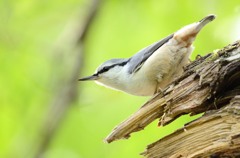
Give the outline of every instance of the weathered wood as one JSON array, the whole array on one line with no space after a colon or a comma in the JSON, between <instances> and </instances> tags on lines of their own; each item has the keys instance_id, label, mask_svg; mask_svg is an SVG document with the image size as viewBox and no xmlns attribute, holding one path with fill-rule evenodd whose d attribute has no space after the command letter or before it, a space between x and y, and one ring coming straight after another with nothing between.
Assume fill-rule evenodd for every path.
<instances>
[{"instance_id":1,"label":"weathered wood","mask_svg":"<svg viewBox=\"0 0 240 158\"><path fill-rule=\"evenodd\" d=\"M193 158L200 157L198 158L211 157L240 157L240 94L230 101L228 105L218 110L214 110L209 112L200 118L184 126L184 128L180 129L173 133L148 146L146 150L143 154L149 158L177 158L184 157Z\"/></svg>"},{"instance_id":2,"label":"weathered wood","mask_svg":"<svg viewBox=\"0 0 240 158\"><path fill-rule=\"evenodd\" d=\"M189 113L192 115L212 110L219 109L227 105L231 99L240 94L240 40L219 50L199 58L186 67L184 74L167 87L162 93L157 94L140 108L139 110L115 128L105 140L109 143L118 139L128 138L132 132L135 132L141 130L156 119L160 118L159 125L165 125L171 122L181 115ZM151 151L155 151L156 147L152 148L156 145L151 145L145 153L145 155L151 157ZM216 129L214 122L210 122L212 127ZM190 142L195 141L188 138ZM191 127L192 130L193 125L190 123ZM161 152L160 147L158 152ZM167 145L170 146L171 142ZM188 127L187 131L190 131ZM190 126L187 125L185 128ZM205 118L206 116L200 120Z\"/></svg>"}]
</instances>

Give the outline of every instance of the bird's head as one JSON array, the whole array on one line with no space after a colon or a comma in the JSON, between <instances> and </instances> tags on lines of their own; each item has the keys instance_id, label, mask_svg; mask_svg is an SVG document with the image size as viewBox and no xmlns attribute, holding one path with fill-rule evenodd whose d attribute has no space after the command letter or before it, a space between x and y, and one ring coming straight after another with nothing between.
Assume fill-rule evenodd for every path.
<instances>
[{"instance_id":1,"label":"bird's head","mask_svg":"<svg viewBox=\"0 0 240 158\"><path fill-rule=\"evenodd\" d=\"M104 86L116 87L115 85L122 76L121 76L123 72L124 67L127 63L129 59L111 59L101 64L97 69L93 75L85 77L79 79L79 81L96 81L96 83L106 85Z\"/></svg>"}]
</instances>

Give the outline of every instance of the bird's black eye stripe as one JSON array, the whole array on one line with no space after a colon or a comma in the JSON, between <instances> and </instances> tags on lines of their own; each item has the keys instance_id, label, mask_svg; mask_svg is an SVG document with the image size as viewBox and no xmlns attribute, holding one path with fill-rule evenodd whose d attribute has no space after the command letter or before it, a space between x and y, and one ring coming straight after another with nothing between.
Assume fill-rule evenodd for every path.
<instances>
[{"instance_id":1,"label":"bird's black eye stripe","mask_svg":"<svg viewBox=\"0 0 240 158\"><path fill-rule=\"evenodd\" d=\"M104 73L104 72L108 71L111 67L112 66L106 66L104 67L98 71L98 74Z\"/></svg>"},{"instance_id":2,"label":"bird's black eye stripe","mask_svg":"<svg viewBox=\"0 0 240 158\"><path fill-rule=\"evenodd\" d=\"M127 64L129 60L118 64L115 65L123 66Z\"/></svg>"},{"instance_id":3,"label":"bird's black eye stripe","mask_svg":"<svg viewBox=\"0 0 240 158\"><path fill-rule=\"evenodd\" d=\"M110 66L106 66L102 68L102 69L97 72L97 74L100 74L106 72L110 69L116 66L122 66L126 65L128 61L125 61L125 62L114 64Z\"/></svg>"},{"instance_id":4,"label":"bird's black eye stripe","mask_svg":"<svg viewBox=\"0 0 240 158\"><path fill-rule=\"evenodd\" d=\"M111 67L111 66L107 66L103 67L102 71L105 72L103 71L108 71ZM113 67L114 66L112 66L112 67Z\"/></svg>"}]
</instances>

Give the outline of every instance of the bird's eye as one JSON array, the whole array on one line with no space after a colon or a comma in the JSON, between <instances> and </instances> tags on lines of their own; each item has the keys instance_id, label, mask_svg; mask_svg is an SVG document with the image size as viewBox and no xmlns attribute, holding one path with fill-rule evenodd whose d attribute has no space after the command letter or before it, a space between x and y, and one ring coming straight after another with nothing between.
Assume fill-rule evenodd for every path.
<instances>
[{"instance_id":1,"label":"bird's eye","mask_svg":"<svg viewBox=\"0 0 240 158\"><path fill-rule=\"evenodd\" d=\"M99 69L98 73L103 73L109 70L110 67L108 66L103 67L100 71Z\"/></svg>"},{"instance_id":2,"label":"bird's eye","mask_svg":"<svg viewBox=\"0 0 240 158\"><path fill-rule=\"evenodd\" d=\"M105 66L107 67L103 67L102 71L104 72L109 70L109 67Z\"/></svg>"}]
</instances>

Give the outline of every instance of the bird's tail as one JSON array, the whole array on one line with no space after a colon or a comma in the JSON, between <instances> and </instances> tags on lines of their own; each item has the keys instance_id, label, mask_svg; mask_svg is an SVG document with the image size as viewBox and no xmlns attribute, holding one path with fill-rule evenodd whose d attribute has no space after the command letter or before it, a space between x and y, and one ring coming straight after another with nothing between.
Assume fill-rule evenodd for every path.
<instances>
[{"instance_id":1,"label":"bird's tail","mask_svg":"<svg viewBox=\"0 0 240 158\"><path fill-rule=\"evenodd\" d=\"M214 15L209 15L207 16L198 22L198 24L196 28L196 30L200 30L199 31L207 24L215 19L217 17Z\"/></svg>"},{"instance_id":2,"label":"bird's tail","mask_svg":"<svg viewBox=\"0 0 240 158\"><path fill-rule=\"evenodd\" d=\"M174 34L173 38L179 42L185 42L187 46L191 45L195 38L198 33L205 25L214 20L216 16L214 15L209 15L207 16L198 22L190 24L182 28L176 32Z\"/></svg>"}]
</instances>

